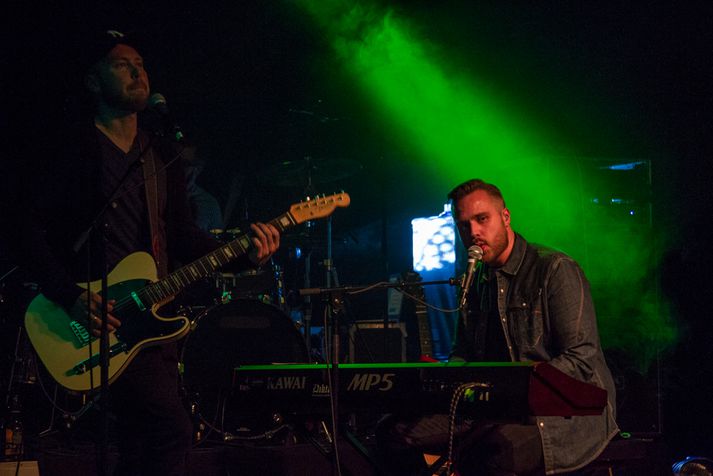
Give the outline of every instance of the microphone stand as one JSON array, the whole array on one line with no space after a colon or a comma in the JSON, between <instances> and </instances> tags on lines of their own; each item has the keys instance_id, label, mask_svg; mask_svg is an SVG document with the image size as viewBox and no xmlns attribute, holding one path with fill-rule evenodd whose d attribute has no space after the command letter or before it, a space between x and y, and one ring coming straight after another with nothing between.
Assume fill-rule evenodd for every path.
<instances>
[{"instance_id":1,"label":"microphone stand","mask_svg":"<svg viewBox=\"0 0 713 476\"><path fill-rule=\"evenodd\" d=\"M329 288L304 288L299 290L299 294L303 296L322 295L322 294L331 293L354 294L360 292L382 289L406 287L414 285L411 283L400 281L394 282L380 282L369 285L355 285L341 286ZM461 279L453 277L446 280L439 280L419 282L419 285L436 285L440 284L461 285Z\"/></svg>"},{"instance_id":2,"label":"microphone stand","mask_svg":"<svg viewBox=\"0 0 713 476\"><path fill-rule=\"evenodd\" d=\"M86 245L97 231L99 231L99 267L101 271L101 279L100 292L102 299L100 310L101 323L100 328L99 351L100 385L100 426L101 430L99 456L97 464L98 475L106 475L108 467L107 463L109 423L108 413L109 387L108 383L109 371L109 357L110 353L109 344L108 317L108 268L106 260L106 254L107 236L100 224L102 218L111 204L122 195L118 193L139 164L143 163L146 152L151 149L154 144L154 136L152 135L146 147L141 150L137 158L129 166L108 197L102 205L89 226L79 237L74 244L73 249L76 255ZM87 294L91 293L91 244L87 249ZM91 322L91 312L88 304L87 309L87 323ZM94 369L89 368L90 378ZM91 344L88 348L92 358Z\"/></svg>"},{"instance_id":3,"label":"microphone stand","mask_svg":"<svg viewBox=\"0 0 713 476\"><path fill-rule=\"evenodd\" d=\"M312 355L312 341L311 337L312 327L312 304L310 296L306 296L304 303L305 305L303 319L303 324L304 338L307 349L311 359ZM306 172L306 186L303 192L303 195L310 198L318 196L317 195L312 179L311 164L311 156L305 156L304 159L307 163ZM311 286L312 256L314 249L313 243L311 243L309 251L305 257L305 265L303 281L306 286ZM308 236L314 233L314 223L308 220L305 225L307 229ZM327 288L330 288L330 278L327 274Z\"/></svg>"},{"instance_id":4,"label":"microphone stand","mask_svg":"<svg viewBox=\"0 0 713 476\"><path fill-rule=\"evenodd\" d=\"M340 467L339 452L337 448L339 409L339 367L341 335L340 328L340 318L344 316L344 299L345 295L380 289L406 287L412 283L398 282L381 282L366 286L342 286L319 288L305 288L299 290L299 294L306 297L315 296L322 296L327 302L327 314L330 319L329 323L325 322L323 325L331 327L331 352L327 353L329 357L327 370L330 393L332 425L332 443L337 474L341 474ZM345 431L345 436L349 442L377 468L380 466L350 431ZM451 278L447 280L430 281L419 283L423 285L447 284L454 285L462 284L458 278Z\"/></svg>"},{"instance_id":5,"label":"microphone stand","mask_svg":"<svg viewBox=\"0 0 713 476\"><path fill-rule=\"evenodd\" d=\"M341 320L340 318L344 316L344 295L338 291L332 291L327 294L329 298L327 306L328 314L331 318L331 322L324 325L331 325L331 357L329 357L330 366L328 370L330 379L331 406L332 422L332 437L334 448L334 460L337 470L337 474L341 474L340 465L339 452L337 446L338 431L339 399L339 368L341 341L341 334L340 330Z\"/></svg>"},{"instance_id":6,"label":"microphone stand","mask_svg":"<svg viewBox=\"0 0 713 476\"><path fill-rule=\"evenodd\" d=\"M107 241L108 241L106 233L102 232L99 238L100 242L101 282L101 290L102 300L101 304L100 349L100 400L102 404L100 408L101 436L99 466L100 475L106 475L108 448L109 420L108 415L109 393L108 375L109 373L109 353L108 308L108 269L106 255ZM88 292L91 290L88 285ZM130 169L134 169L131 165Z\"/></svg>"}]
</instances>

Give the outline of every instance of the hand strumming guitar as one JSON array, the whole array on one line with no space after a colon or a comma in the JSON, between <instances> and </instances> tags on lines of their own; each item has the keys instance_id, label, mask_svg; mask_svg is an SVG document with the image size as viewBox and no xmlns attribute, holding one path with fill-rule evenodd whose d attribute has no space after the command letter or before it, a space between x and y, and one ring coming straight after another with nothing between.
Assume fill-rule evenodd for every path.
<instances>
[{"instance_id":1,"label":"hand strumming guitar","mask_svg":"<svg viewBox=\"0 0 713 476\"><path fill-rule=\"evenodd\" d=\"M87 322L91 334L95 337L99 337L101 333L101 312L102 298L99 294L85 290L77 299L71 310L72 315L83 322ZM112 314L113 309L116 299L112 299L107 302L108 320L107 325L109 332L115 331L121 324L120 320Z\"/></svg>"}]
</instances>

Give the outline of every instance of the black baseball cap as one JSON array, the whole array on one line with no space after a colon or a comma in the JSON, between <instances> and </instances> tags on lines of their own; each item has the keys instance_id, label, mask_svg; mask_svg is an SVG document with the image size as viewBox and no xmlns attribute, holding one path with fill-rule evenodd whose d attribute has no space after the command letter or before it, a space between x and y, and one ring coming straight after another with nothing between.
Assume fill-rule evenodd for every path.
<instances>
[{"instance_id":1,"label":"black baseball cap","mask_svg":"<svg viewBox=\"0 0 713 476\"><path fill-rule=\"evenodd\" d=\"M135 34L131 33L124 33L118 30L111 29L94 32L87 44L83 45L82 50L82 68L85 73L95 64L104 58L116 45L123 44L132 47L140 52L140 42Z\"/></svg>"}]
</instances>

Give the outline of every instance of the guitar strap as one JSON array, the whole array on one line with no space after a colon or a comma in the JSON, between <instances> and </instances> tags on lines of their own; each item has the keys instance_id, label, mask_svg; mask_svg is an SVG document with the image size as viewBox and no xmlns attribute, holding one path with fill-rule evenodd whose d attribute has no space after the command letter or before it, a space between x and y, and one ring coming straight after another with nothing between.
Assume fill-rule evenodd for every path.
<instances>
[{"instance_id":1,"label":"guitar strap","mask_svg":"<svg viewBox=\"0 0 713 476\"><path fill-rule=\"evenodd\" d=\"M149 149L143 162L143 171L148 212L149 221L151 233L151 239L152 253L156 262L158 275L159 279L165 277L168 273L165 230L160 224L159 205L159 189L165 190L165 173L157 171L155 156L153 148L149 145Z\"/></svg>"}]
</instances>

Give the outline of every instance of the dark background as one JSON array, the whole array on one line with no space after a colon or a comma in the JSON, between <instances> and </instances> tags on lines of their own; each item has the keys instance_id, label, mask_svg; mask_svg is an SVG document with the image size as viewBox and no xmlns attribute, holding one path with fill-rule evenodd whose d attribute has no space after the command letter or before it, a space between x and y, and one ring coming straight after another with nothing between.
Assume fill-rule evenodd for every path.
<instances>
[{"instance_id":1,"label":"dark background","mask_svg":"<svg viewBox=\"0 0 713 476\"><path fill-rule=\"evenodd\" d=\"M319 185L317 191L329 193L342 187L350 192L354 206L334 216L335 260L342 283L364 283L406 270L410 265L409 218L437 213L446 190L432 190L419 175L419 168L403 169L403 151L368 104L355 93L356 81L324 66L331 53L327 39L294 2L251 1L196 3L163 1L139 3L50 2L26 4L11 2L4 7L2 90L3 183L12 182L25 142L50 138L58 123L77 115L72 93L81 77L80 54L90 30L113 28L140 33L153 91L162 92L187 135L197 143L208 166L198 181L225 205L233 183L238 184L239 200L228 226L243 226L244 219L268 219L305 194L305 185L299 177L289 186L280 185L260 171L283 161L300 161L304 156L356 161L363 167L344 178ZM396 1L391 5L421 27L420 34L441 44L466 66L477 43L480 69L485 65L517 94L521 103L541 111L543 122L557 124L562 136L570 137L585 157L644 158L652 162L653 229L669 237L657 286L662 298L670 303L681 333L678 343L661 354L662 430L674 458L691 453L713 456L712 415L713 347L711 259L711 125L713 106L713 2L631 4L627 2L477 2ZM295 246L305 244L304 231L286 238L280 259L289 264ZM587 104L585 121L571 119L562 105L580 100ZM366 317L382 317L384 301L361 308ZM303 109L334 120L314 120L316 116L290 112ZM521 64L522 71L513 75L506 64ZM308 241L320 253L318 238Z\"/></svg>"}]
</instances>

